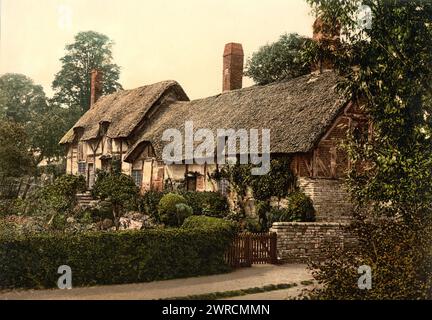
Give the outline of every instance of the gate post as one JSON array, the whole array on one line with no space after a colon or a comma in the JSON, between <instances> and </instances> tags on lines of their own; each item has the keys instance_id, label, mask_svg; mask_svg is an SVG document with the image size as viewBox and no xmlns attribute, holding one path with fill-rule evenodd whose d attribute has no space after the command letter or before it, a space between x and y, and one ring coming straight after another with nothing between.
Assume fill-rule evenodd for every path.
<instances>
[{"instance_id":1,"label":"gate post","mask_svg":"<svg viewBox=\"0 0 432 320\"><path fill-rule=\"evenodd\" d=\"M270 256L271 264L276 264L278 263L277 256L277 235L275 232L271 232L270 235Z\"/></svg>"}]
</instances>

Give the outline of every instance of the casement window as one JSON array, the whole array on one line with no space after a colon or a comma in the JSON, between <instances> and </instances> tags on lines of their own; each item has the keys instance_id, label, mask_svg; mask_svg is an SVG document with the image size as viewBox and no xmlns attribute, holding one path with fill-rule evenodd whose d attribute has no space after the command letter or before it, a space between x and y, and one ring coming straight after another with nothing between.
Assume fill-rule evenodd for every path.
<instances>
[{"instance_id":1,"label":"casement window","mask_svg":"<svg viewBox=\"0 0 432 320\"><path fill-rule=\"evenodd\" d=\"M84 143L80 142L79 144L78 142L77 155L78 161L83 161L84 159Z\"/></svg>"},{"instance_id":2,"label":"casement window","mask_svg":"<svg viewBox=\"0 0 432 320\"><path fill-rule=\"evenodd\" d=\"M84 175L86 172L86 162L78 162L78 173L82 175Z\"/></svg>"},{"instance_id":3,"label":"casement window","mask_svg":"<svg viewBox=\"0 0 432 320\"><path fill-rule=\"evenodd\" d=\"M138 187L141 187L142 183L143 176L142 171L143 170L132 170L132 177L135 183Z\"/></svg>"}]
</instances>

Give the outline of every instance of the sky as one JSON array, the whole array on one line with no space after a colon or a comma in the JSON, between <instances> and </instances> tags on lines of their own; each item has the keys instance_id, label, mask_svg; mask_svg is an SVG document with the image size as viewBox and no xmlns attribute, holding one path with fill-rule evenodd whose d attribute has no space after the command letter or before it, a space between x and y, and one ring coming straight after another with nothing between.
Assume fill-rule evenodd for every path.
<instances>
[{"instance_id":1,"label":"sky","mask_svg":"<svg viewBox=\"0 0 432 320\"><path fill-rule=\"evenodd\" d=\"M113 54L114 60L121 68L120 82L126 90L164 80L177 80L190 98L195 99L218 94L222 89L222 57L224 45L229 42L237 42L242 43L246 59L261 46L277 40L281 34L295 32L307 36L312 36L312 24L314 19L305 0L88 0L0 0L0 73L22 73L33 79L35 83L42 85L48 96L52 96L51 84L55 75L61 68L60 58L65 54L64 46L73 42L74 35L78 32L92 30L105 34L114 41ZM253 85L252 79L244 78L243 87Z\"/></svg>"}]
</instances>

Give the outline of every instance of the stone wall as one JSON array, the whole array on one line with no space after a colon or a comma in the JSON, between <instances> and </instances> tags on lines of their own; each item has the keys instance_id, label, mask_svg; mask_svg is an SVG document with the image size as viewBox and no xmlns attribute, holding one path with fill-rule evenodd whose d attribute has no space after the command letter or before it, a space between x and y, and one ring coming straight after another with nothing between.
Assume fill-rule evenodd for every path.
<instances>
[{"instance_id":1,"label":"stone wall","mask_svg":"<svg viewBox=\"0 0 432 320\"><path fill-rule=\"evenodd\" d=\"M277 244L278 258L287 263L305 263L309 260L321 260L325 259L325 249L351 246L355 245L355 238L343 228L348 225L344 223L318 222L275 222L269 231L277 233Z\"/></svg>"},{"instance_id":2,"label":"stone wall","mask_svg":"<svg viewBox=\"0 0 432 320\"><path fill-rule=\"evenodd\" d=\"M349 222L353 208L352 204L349 200L349 195L344 188L343 183L340 179L308 178L300 177L298 181L300 188L312 199L314 207L316 211L316 222Z\"/></svg>"}]
</instances>

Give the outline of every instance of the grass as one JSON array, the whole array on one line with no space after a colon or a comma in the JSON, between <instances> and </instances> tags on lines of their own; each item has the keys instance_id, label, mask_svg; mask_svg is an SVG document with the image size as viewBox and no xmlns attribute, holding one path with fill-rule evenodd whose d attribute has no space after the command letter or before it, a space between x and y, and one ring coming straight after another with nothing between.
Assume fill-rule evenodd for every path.
<instances>
[{"instance_id":1,"label":"grass","mask_svg":"<svg viewBox=\"0 0 432 320\"><path fill-rule=\"evenodd\" d=\"M250 294L261 293L271 291L286 289L292 288L297 286L297 283L284 283L275 285L273 284L260 287L256 287L244 289L227 291L221 292L216 292L203 294L183 296L184 297L176 297L164 299L165 300L213 300L234 297L242 296ZM306 282L305 280L301 283Z\"/></svg>"}]
</instances>

